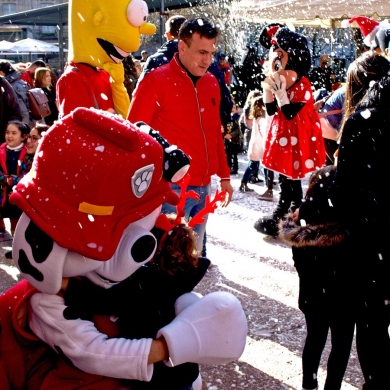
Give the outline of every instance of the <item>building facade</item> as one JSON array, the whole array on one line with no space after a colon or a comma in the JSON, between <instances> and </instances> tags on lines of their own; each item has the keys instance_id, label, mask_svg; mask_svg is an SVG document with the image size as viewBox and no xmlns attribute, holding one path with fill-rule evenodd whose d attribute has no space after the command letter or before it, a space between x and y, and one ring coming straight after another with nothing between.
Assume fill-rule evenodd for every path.
<instances>
[{"instance_id":1,"label":"building facade","mask_svg":"<svg viewBox=\"0 0 390 390\"><path fill-rule=\"evenodd\" d=\"M27 38L31 38L49 42L54 44L58 44L58 32L56 26L19 25L11 24L9 25L0 25L0 41L3 40L13 42ZM0 15L3 16L46 7L53 6L59 4L68 3L64 0L0 0ZM54 67L59 67L58 58L58 54L51 53L47 53L44 58L40 55L26 56L27 55L12 56L8 55L7 59L17 62L25 62L41 58ZM65 49L68 47L68 40L67 27L65 27L63 32L64 34ZM2 57L1 52L0 57Z\"/></svg>"}]
</instances>

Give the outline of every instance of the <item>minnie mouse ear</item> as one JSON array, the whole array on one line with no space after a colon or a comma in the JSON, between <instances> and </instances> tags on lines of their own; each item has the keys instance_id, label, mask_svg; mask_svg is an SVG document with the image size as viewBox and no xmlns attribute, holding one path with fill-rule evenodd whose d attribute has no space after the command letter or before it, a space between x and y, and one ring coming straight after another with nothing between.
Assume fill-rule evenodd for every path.
<instances>
[{"instance_id":1,"label":"minnie mouse ear","mask_svg":"<svg viewBox=\"0 0 390 390\"><path fill-rule=\"evenodd\" d=\"M271 23L264 27L260 35L259 40L260 43L264 48L269 49L271 46L271 41L272 37L276 32L279 28L287 27L286 26L286 25L279 23ZM275 30L273 34L272 31Z\"/></svg>"}]
</instances>

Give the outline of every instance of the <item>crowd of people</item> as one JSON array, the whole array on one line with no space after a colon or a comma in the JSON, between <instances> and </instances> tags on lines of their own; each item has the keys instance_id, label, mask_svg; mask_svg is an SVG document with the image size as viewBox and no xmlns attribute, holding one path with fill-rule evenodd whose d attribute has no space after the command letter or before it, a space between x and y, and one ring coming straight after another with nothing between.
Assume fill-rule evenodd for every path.
<instances>
[{"instance_id":1,"label":"crowd of people","mask_svg":"<svg viewBox=\"0 0 390 390\"><path fill-rule=\"evenodd\" d=\"M281 238L291 246L294 263L300 280L299 307L305 315L307 334L302 356L303 390L318 390L317 372L329 329L332 337L332 350L329 357L325 390L339 390L348 363L355 327L359 360L365 381L364 390L390 389L390 340L388 330L390 323L390 285L386 277L390 274L390 256L386 241L386 224L389 212L386 203L386 180L387 128L390 122L390 64L388 57L390 30L379 29L369 49L353 61L348 70L346 81L341 85L329 63L327 54L320 55L318 67L313 67L307 39L279 23L272 23L263 29L259 42L270 52L267 61L261 65L252 47L248 46L239 67L232 67L225 53L216 54L219 29L203 18L188 19L176 14L166 22L166 43L152 55L143 50L141 61L130 55L124 59L124 85L131 101L127 119L134 123L144 122L191 157L189 188L197 194L197 198L187 198L184 207L185 219L189 221L204 208L211 193L211 176L218 175L220 188L227 193L221 207L230 204L233 194L230 175L238 175L238 153L247 153L248 164L242 176L239 191L250 195L255 191L249 186L265 182L265 192L257 197L262 201L274 201L275 175L280 185L279 199L272 215L260 217L254 228L264 234ZM58 118L79 104L76 99L65 108L61 95L56 92L57 79L48 65L40 60L17 67L6 61L0 62L0 128L3 142L0 148L0 189L1 211L0 230L5 231L4 218L10 218L12 235L21 212L8 201L10 191L30 169L39 140ZM28 91L40 87L48 99L51 114L37 121L30 116ZM191 242L197 252L196 264L206 252L206 215L195 227ZM309 176L309 187L303 195L301 180ZM170 214L177 210L165 203L161 213ZM249 64L252 73L243 77L242 69ZM173 190L180 196L182 186L172 183ZM73 70L86 67L81 64L70 64ZM208 264L200 271L202 278ZM197 378L197 368L190 382ZM104 109L104 102L97 107Z\"/></svg>"}]
</instances>

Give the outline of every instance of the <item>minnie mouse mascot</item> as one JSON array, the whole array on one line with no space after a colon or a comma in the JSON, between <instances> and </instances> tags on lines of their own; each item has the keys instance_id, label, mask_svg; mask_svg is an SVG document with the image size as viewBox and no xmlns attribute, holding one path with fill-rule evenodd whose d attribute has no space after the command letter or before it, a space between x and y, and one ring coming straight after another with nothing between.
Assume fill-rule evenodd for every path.
<instances>
[{"instance_id":1,"label":"minnie mouse mascot","mask_svg":"<svg viewBox=\"0 0 390 390\"><path fill-rule=\"evenodd\" d=\"M284 25L277 23L273 23L264 27L260 36L260 44L269 50L270 72L262 83L264 94L263 98L269 116L273 116L265 145L265 150L262 164L268 169L279 173L279 182L281 190L278 205L272 214L260 218L254 225L255 229L264 234L278 236L278 222L290 209L295 210L302 202L302 192L301 179L311 172L325 165L325 151L319 118L314 108L314 101L310 82L307 77L311 64L311 58L306 38L302 35L292 31Z\"/></svg>"}]
</instances>

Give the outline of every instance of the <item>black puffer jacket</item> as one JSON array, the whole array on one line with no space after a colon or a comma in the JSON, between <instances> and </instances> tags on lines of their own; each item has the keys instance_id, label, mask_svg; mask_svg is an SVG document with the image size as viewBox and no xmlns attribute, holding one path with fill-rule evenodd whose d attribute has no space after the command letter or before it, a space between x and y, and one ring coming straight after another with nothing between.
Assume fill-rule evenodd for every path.
<instances>
[{"instance_id":1,"label":"black puffer jacket","mask_svg":"<svg viewBox=\"0 0 390 390\"><path fill-rule=\"evenodd\" d=\"M289 214L280 223L279 237L285 242L292 246L293 261L299 276L299 307L304 313L319 306L333 310L343 310L344 304L352 299L352 291L349 285L354 273L353 267L349 264L347 248L345 244L348 235L344 228L339 224L333 222L316 225L309 225L301 226L293 221L293 214Z\"/></svg>"},{"instance_id":2,"label":"black puffer jacket","mask_svg":"<svg viewBox=\"0 0 390 390\"><path fill-rule=\"evenodd\" d=\"M169 40L159 48L156 53L148 57L145 64L141 75L138 82L140 82L145 75L154 69L159 67L170 62L177 51L178 53L178 40Z\"/></svg>"},{"instance_id":3,"label":"black puffer jacket","mask_svg":"<svg viewBox=\"0 0 390 390\"><path fill-rule=\"evenodd\" d=\"M346 302L353 301L351 282L356 280L354 268L350 262L348 254L348 246L349 236L347 230L338 222L339 218L335 209L329 201L328 192L336 170L335 166L326 166L313 173L309 181L309 186L304 200L299 209L298 223L294 222L293 213L288 214L279 224L279 237L285 242L292 246L293 260L300 279L299 307L304 313L319 306L332 310L345 310ZM353 308L349 303L348 307Z\"/></svg>"}]
</instances>

